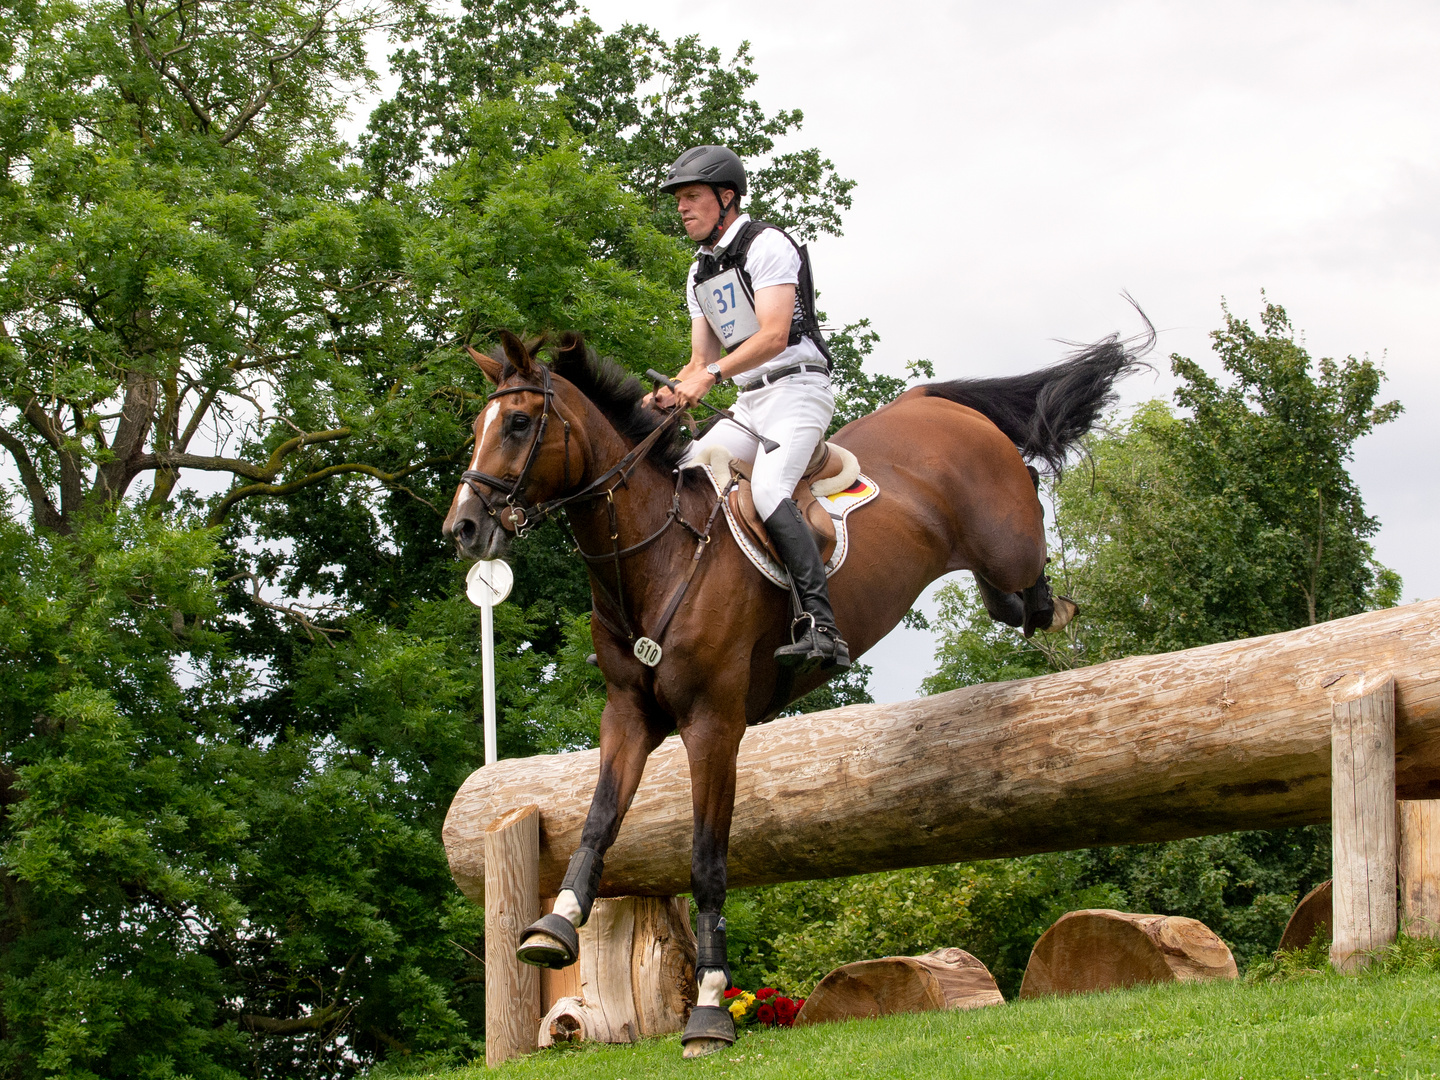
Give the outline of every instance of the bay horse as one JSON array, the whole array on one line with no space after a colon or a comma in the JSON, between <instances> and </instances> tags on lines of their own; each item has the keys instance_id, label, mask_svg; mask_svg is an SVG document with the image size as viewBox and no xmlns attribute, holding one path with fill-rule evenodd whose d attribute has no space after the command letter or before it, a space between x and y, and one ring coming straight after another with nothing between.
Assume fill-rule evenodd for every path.
<instances>
[{"instance_id":1,"label":"bay horse","mask_svg":"<svg viewBox=\"0 0 1440 1080\"><path fill-rule=\"evenodd\" d=\"M738 749L747 726L770 718L827 677L783 673L772 657L790 639L790 596L761 576L723 525L713 529L719 507L714 489L694 470L677 470L687 444L675 416L648 408L640 380L569 333L545 363L538 349L505 332L493 356L466 348L496 389L474 423L474 450L442 528L464 558L502 557L515 537L562 508L591 572L593 642L608 694L600 726L600 768L579 848L571 858L555 909L525 931L520 959L550 967L568 966L578 956L578 934L597 895L605 852L613 844L652 750L678 728L690 766L693 813L692 892L698 910L697 1001L682 1041L690 1057L733 1043L735 1030L721 999L730 982L722 917ZM1032 458L1056 469L1114 399L1113 383L1142 363L1114 334L1049 368L1015 377L937 382L911 387L885 406L843 427L831 440L854 453L880 495L849 518L850 554L828 585L836 619L853 657L861 656L897 624L931 581L951 571L971 570L990 616L1009 625L1055 629L1075 613L1074 606L1047 611L1045 530ZM659 662L642 663L647 635L659 639Z\"/></svg>"}]
</instances>

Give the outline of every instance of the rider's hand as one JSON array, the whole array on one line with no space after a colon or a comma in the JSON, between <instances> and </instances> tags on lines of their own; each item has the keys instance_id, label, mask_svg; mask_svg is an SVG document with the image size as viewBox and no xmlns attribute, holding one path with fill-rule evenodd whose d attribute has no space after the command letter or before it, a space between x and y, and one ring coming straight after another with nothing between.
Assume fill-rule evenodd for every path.
<instances>
[{"instance_id":1,"label":"rider's hand","mask_svg":"<svg viewBox=\"0 0 1440 1080\"><path fill-rule=\"evenodd\" d=\"M700 402L716 384L714 376L704 369L700 372L680 381L673 392L673 396L683 408L690 409ZM672 393L668 387L661 387L657 392L657 402L661 393Z\"/></svg>"}]
</instances>

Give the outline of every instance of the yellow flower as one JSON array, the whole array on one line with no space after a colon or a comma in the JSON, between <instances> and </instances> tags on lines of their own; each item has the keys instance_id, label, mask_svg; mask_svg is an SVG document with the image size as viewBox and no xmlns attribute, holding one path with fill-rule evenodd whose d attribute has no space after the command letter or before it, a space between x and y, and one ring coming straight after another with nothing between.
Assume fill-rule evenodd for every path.
<instances>
[{"instance_id":1,"label":"yellow flower","mask_svg":"<svg viewBox=\"0 0 1440 1080\"><path fill-rule=\"evenodd\" d=\"M735 1021L740 1021L748 1009L756 1000L754 994L747 991L733 998L728 1010Z\"/></svg>"}]
</instances>

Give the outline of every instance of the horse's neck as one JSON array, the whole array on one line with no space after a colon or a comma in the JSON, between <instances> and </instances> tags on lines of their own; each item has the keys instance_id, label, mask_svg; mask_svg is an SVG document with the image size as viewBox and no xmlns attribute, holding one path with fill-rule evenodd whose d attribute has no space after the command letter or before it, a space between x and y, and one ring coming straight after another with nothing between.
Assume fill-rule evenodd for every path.
<instances>
[{"instance_id":1,"label":"horse's neck","mask_svg":"<svg viewBox=\"0 0 1440 1080\"><path fill-rule=\"evenodd\" d=\"M582 550L591 557L607 555L641 543L665 525L675 489L672 476L647 460L637 464L626 482L617 475L605 484L612 493L573 504L569 514L571 527ZM672 527L675 537L663 536L653 545L620 561L620 576L629 617L639 614L634 605L644 605L649 594L664 583L668 576L661 568L673 558L672 544L685 530ZM623 459L634 447L618 433L604 416L587 402L588 460L584 485L592 482ZM613 563L591 564L592 575L599 581L607 596L616 592L616 570Z\"/></svg>"}]
</instances>

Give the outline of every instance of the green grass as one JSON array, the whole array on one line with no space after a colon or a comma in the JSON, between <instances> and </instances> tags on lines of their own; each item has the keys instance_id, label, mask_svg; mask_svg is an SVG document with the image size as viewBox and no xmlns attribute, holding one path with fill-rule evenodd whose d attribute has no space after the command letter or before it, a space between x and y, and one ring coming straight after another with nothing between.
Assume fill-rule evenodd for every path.
<instances>
[{"instance_id":1,"label":"green grass","mask_svg":"<svg viewBox=\"0 0 1440 1080\"><path fill-rule=\"evenodd\" d=\"M653 1039L631 1046L575 1046L543 1051L491 1071L475 1066L429 1075L445 1080L545 1078L549 1080L641 1080L645 1078L786 1078L824 1080L840 1077L1102 1078L1165 1077L1217 1080L1326 1077L1440 1077L1440 973L1414 970L1397 974L1316 977L1155 987L1068 998L1020 1002L975 1011L920 1014L797 1029L745 1031L731 1050L689 1062L681 1059L678 1036Z\"/></svg>"}]
</instances>

